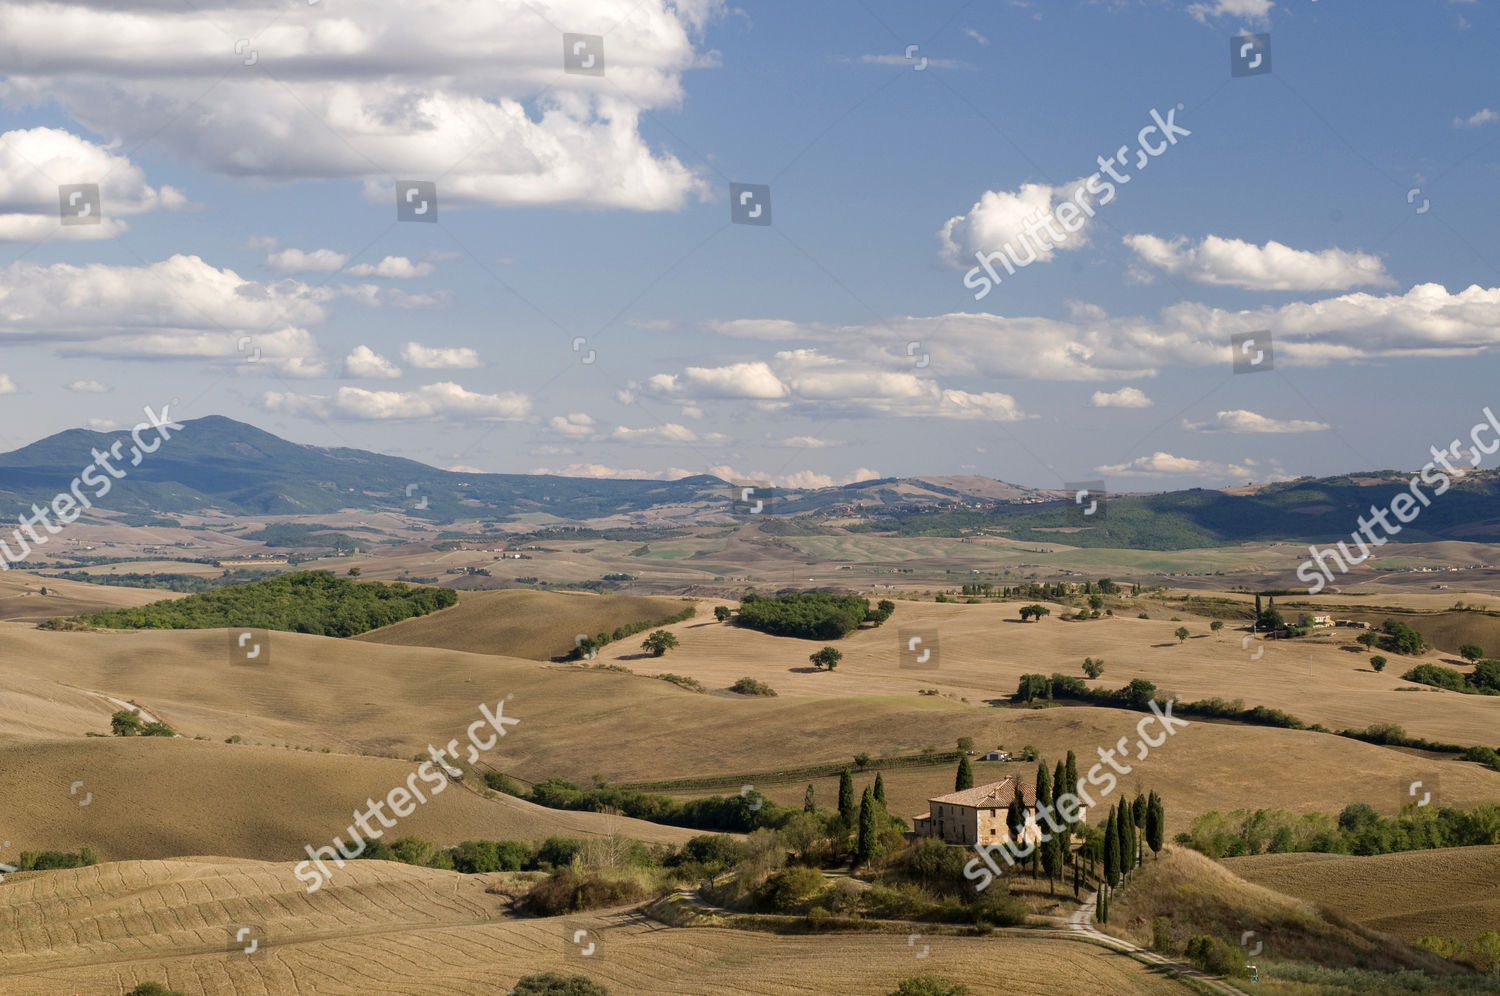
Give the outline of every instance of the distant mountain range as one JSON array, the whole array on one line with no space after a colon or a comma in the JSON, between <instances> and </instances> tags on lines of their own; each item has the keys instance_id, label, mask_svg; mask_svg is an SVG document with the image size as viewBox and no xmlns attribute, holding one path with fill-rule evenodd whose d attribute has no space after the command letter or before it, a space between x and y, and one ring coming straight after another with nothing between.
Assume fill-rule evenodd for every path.
<instances>
[{"instance_id":1,"label":"distant mountain range","mask_svg":"<svg viewBox=\"0 0 1500 996\"><path fill-rule=\"evenodd\" d=\"M312 516L345 510L401 513L439 525L464 520L501 521L544 513L562 523L652 526L752 519L736 483L705 474L669 482L444 471L410 460L361 450L300 445L224 416L188 420L172 439L128 471L100 504L132 524L158 523L191 514ZM764 530L788 532L837 528L919 535L997 534L1028 542L1158 550L1217 546L1254 541L1329 541L1348 538L1359 517L1405 488L1409 474L1383 471L1244 488L1106 496L1092 516L1062 492L1027 488L977 476L891 478L817 489L758 489L750 499L767 503L756 519ZM0 508L50 502L92 459L93 450L108 451L116 442L128 457L132 444L129 433L74 429L53 435L0 457ZM1500 475L1474 473L1427 506L1397 539L1500 542Z\"/></svg>"}]
</instances>

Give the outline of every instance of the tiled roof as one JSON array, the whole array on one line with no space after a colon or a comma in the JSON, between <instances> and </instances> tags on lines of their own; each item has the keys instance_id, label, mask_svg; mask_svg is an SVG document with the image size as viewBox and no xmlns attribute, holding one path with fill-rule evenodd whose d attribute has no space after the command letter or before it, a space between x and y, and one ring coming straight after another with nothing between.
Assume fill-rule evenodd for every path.
<instances>
[{"instance_id":1,"label":"tiled roof","mask_svg":"<svg viewBox=\"0 0 1500 996\"><path fill-rule=\"evenodd\" d=\"M1004 808L1009 806L1014 796L1016 781L1011 775L1004 780L928 799L930 804L956 805L977 808ZM1022 804L1031 807L1035 801L1035 789L1031 786L1022 786Z\"/></svg>"}]
</instances>

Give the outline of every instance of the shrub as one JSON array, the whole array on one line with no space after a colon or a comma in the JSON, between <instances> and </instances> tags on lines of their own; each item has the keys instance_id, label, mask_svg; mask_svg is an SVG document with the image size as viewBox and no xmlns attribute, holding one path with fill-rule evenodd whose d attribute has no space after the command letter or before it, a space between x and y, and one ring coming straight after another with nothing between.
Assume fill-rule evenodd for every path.
<instances>
[{"instance_id":1,"label":"shrub","mask_svg":"<svg viewBox=\"0 0 1500 996\"><path fill-rule=\"evenodd\" d=\"M127 710L119 710L111 715L111 728L114 736L136 736L142 732L144 725L137 711Z\"/></svg>"},{"instance_id":2,"label":"shrub","mask_svg":"<svg viewBox=\"0 0 1500 996\"><path fill-rule=\"evenodd\" d=\"M781 869L768 877L755 893L756 904L770 911L782 913L801 912L815 899L826 890L826 880L820 871L808 867L794 866Z\"/></svg>"},{"instance_id":3,"label":"shrub","mask_svg":"<svg viewBox=\"0 0 1500 996\"><path fill-rule=\"evenodd\" d=\"M777 692L765 683L750 677L743 677L730 686L730 690L740 694L772 697L777 696Z\"/></svg>"},{"instance_id":4,"label":"shrub","mask_svg":"<svg viewBox=\"0 0 1500 996\"><path fill-rule=\"evenodd\" d=\"M726 606L721 605L715 607L714 612L715 619L720 622L724 622L729 620L732 614L730 609Z\"/></svg>"},{"instance_id":5,"label":"shrub","mask_svg":"<svg viewBox=\"0 0 1500 996\"><path fill-rule=\"evenodd\" d=\"M545 973L529 975L522 978L509 991L510 996L609 996L609 991L606 987L583 976L564 976L550 971Z\"/></svg>"},{"instance_id":6,"label":"shrub","mask_svg":"<svg viewBox=\"0 0 1500 996\"><path fill-rule=\"evenodd\" d=\"M1370 658L1370 663L1373 669L1377 672L1382 672L1387 663L1387 659L1383 656L1379 655L1375 655Z\"/></svg>"},{"instance_id":7,"label":"shrub","mask_svg":"<svg viewBox=\"0 0 1500 996\"><path fill-rule=\"evenodd\" d=\"M705 694L708 690L696 678L669 673L660 673L656 677L692 691Z\"/></svg>"},{"instance_id":8,"label":"shrub","mask_svg":"<svg viewBox=\"0 0 1500 996\"><path fill-rule=\"evenodd\" d=\"M140 735L149 737L153 736L160 737L174 737L178 735L170 726L163 722L159 721L154 721L144 725L140 731Z\"/></svg>"},{"instance_id":9,"label":"shrub","mask_svg":"<svg viewBox=\"0 0 1500 996\"><path fill-rule=\"evenodd\" d=\"M520 901L521 908L526 912L542 916L553 916L605 906L640 902L650 898L651 892L638 876L630 873L576 872L569 868L563 868L536 884Z\"/></svg>"},{"instance_id":10,"label":"shrub","mask_svg":"<svg viewBox=\"0 0 1500 996\"><path fill-rule=\"evenodd\" d=\"M516 781L504 773L487 769L483 774L483 780L487 787L506 794L521 797L525 797L528 793Z\"/></svg>"},{"instance_id":11,"label":"shrub","mask_svg":"<svg viewBox=\"0 0 1500 996\"><path fill-rule=\"evenodd\" d=\"M1152 948L1159 952L1170 955L1175 954L1175 942L1173 938L1171 918L1158 916L1152 919Z\"/></svg>"},{"instance_id":12,"label":"shrub","mask_svg":"<svg viewBox=\"0 0 1500 996\"><path fill-rule=\"evenodd\" d=\"M1209 935L1200 935L1192 936L1188 942L1184 953L1186 958L1201 969L1207 972L1228 977L1240 977L1247 974L1243 958L1240 951L1219 938Z\"/></svg>"},{"instance_id":13,"label":"shrub","mask_svg":"<svg viewBox=\"0 0 1500 996\"><path fill-rule=\"evenodd\" d=\"M891 991L887 996L968 996L969 990L966 985L951 983L938 977L927 975L928 976L909 977L900 981L896 990Z\"/></svg>"},{"instance_id":14,"label":"shrub","mask_svg":"<svg viewBox=\"0 0 1500 996\"><path fill-rule=\"evenodd\" d=\"M642 643L641 647L655 657L661 657L669 650L679 646L678 638L670 632L664 629L659 629L652 632Z\"/></svg>"},{"instance_id":15,"label":"shrub","mask_svg":"<svg viewBox=\"0 0 1500 996\"><path fill-rule=\"evenodd\" d=\"M831 671L835 669L842 658L842 652L830 646L825 647L809 656L809 660L818 669L826 668Z\"/></svg>"}]
</instances>

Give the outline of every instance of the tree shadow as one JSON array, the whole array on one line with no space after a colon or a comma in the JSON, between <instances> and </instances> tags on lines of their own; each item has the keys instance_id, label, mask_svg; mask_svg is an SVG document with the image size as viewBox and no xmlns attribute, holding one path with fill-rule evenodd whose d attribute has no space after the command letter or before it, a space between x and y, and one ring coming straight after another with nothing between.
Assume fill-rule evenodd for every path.
<instances>
[{"instance_id":1,"label":"tree shadow","mask_svg":"<svg viewBox=\"0 0 1500 996\"><path fill-rule=\"evenodd\" d=\"M794 673L821 673L823 669L810 666L801 666L799 667L789 667L787 671Z\"/></svg>"}]
</instances>

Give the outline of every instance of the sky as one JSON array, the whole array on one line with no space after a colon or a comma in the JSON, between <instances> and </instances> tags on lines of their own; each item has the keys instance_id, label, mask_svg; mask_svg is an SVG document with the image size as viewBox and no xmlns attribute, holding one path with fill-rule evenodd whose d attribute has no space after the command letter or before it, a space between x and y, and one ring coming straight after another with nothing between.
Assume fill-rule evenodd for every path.
<instances>
[{"instance_id":1,"label":"sky","mask_svg":"<svg viewBox=\"0 0 1500 996\"><path fill-rule=\"evenodd\" d=\"M175 420L225 414L298 442L376 450L458 470L661 478L709 472L736 482L811 487L882 477L975 474L1040 488L1101 479L1109 492L1214 487L1362 470L1418 468L1500 402L1500 13L1477 0L1043 0L730 4L719 0L0 0L0 450L68 428L126 428L166 404Z\"/></svg>"}]
</instances>

